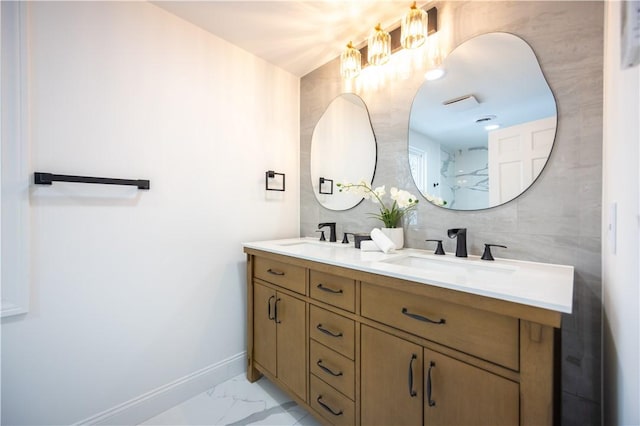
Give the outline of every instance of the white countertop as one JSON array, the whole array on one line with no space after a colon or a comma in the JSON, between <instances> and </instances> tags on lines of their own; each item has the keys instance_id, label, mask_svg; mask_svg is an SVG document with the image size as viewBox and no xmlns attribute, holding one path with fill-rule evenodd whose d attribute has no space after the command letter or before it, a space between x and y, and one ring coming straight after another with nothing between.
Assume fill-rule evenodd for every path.
<instances>
[{"instance_id":1,"label":"white countertop","mask_svg":"<svg viewBox=\"0 0 640 426\"><path fill-rule=\"evenodd\" d=\"M244 247L357 270L484 296L565 313L572 313L574 268L570 266L531 262L496 258L494 262L481 260L477 255L466 258L457 258L448 252L445 256L434 255L431 251L412 249L405 249L386 254L379 252L363 252L350 244L323 242L310 238L295 238L291 239L243 243Z\"/></svg>"}]
</instances>

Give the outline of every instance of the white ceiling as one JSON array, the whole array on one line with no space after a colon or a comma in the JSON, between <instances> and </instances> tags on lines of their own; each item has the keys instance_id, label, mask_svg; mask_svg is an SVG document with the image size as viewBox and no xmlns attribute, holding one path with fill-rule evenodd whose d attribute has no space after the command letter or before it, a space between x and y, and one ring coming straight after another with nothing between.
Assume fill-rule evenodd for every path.
<instances>
[{"instance_id":1,"label":"white ceiling","mask_svg":"<svg viewBox=\"0 0 640 426\"><path fill-rule=\"evenodd\" d=\"M211 33L236 45L300 77L339 56L348 42L352 41L357 46L363 43L369 33L379 21L384 29L397 26L402 16L409 8L411 2L402 0L368 0L346 1L333 0L315 1L243 1L239 0L225 1L167 1L159 0L152 3L198 26Z\"/></svg>"}]
</instances>

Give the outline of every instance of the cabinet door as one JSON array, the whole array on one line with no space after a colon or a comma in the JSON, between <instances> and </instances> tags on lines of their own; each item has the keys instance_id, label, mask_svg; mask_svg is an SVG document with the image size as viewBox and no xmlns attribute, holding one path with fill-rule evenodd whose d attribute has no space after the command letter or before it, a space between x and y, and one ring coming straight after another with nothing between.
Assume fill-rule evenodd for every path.
<instances>
[{"instance_id":1,"label":"cabinet door","mask_svg":"<svg viewBox=\"0 0 640 426\"><path fill-rule=\"evenodd\" d=\"M425 388L424 421L425 425L517 425L519 421L519 384L438 353L425 349L424 354Z\"/></svg>"},{"instance_id":2,"label":"cabinet door","mask_svg":"<svg viewBox=\"0 0 640 426\"><path fill-rule=\"evenodd\" d=\"M305 312L306 306L303 301L281 293L276 293L276 302L277 346L277 377L302 399L306 401L307 378L306 359L306 316Z\"/></svg>"},{"instance_id":3,"label":"cabinet door","mask_svg":"<svg viewBox=\"0 0 640 426\"><path fill-rule=\"evenodd\" d=\"M253 357L254 361L274 375L276 375L276 333L275 312L276 292L269 288L254 282L253 299L253 307L254 311L253 318Z\"/></svg>"},{"instance_id":4,"label":"cabinet door","mask_svg":"<svg viewBox=\"0 0 640 426\"><path fill-rule=\"evenodd\" d=\"M423 423L423 405L422 357L423 351L422 347L364 325L361 329L361 424L366 425L410 425L415 426Z\"/></svg>"}]
</instances>

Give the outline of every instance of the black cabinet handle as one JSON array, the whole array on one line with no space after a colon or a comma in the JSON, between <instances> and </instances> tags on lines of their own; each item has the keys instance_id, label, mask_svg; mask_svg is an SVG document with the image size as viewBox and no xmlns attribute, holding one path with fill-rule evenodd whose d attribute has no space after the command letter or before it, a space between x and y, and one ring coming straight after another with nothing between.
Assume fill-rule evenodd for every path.
<instances>
[{"instance_id":1,"label":"black cabinet handle","mask_svg":"<svg viewBox=\"0 0 640 426\"><path fill-rule=\"evenodd\" d=\"M417 396L417 392L413 389L413 361L418 358L416 354L412 354L409 365L408 378L408 382L409 394L412 398L413 397Z\"/></svg>"},{"instance_id":2,"label":"black cabinet handle","mask_svg":"<svg viewBox=\"0 0 640 426\"><path fill-rule=\"evenodd\" d=\"M322 395L319 395L317 398L317 402L326 410L335 416L339 416L343 414L343 411L341 410L338 412L335 411L330 407L323 402L322 401Z\"/></svg>"},{"instance_id":3,"label":"black cabinet handle","mask_svg":"<svg viewBox=\"0 0 640 426\"><path fill-rule=\"evenodd\" d=\"M335 294L339 294L343 293L343 290L341 289L337 290L326 287L321 283L319 283L318 285L317 283L317 288L323 291Z\"/></svg>"},{"instance_id":4,"label":"black cabinet handle","mask_svg":"<svg viewBox=\"0 0 640 426\"><path fill-rule=\"evenodd\" d=\"M342 337L343 335L341 332L335 333L322 327L322 324L318 324L316 327L317 329L323 333L335 338Z\"/></svg>"},{"instance_id":5,"label":"black cabinet handle","mask_svg":"<svg viewBox=\"0 0 640 426\"><path fill-rule=\"evenodd\" d=\"M334 372L330 369L322 364L322 360L320 358L317 362L317 366L327 373L335 377L338 377L343 375L344 374L340 371L336 373L337 372Z\"/></svg>"},{"instance_id":6,"label":"black cabinet handle","mask_svg":"<svg viewBox=\"0 0 640 426\"><path fill-rule=\"evenodd\" d=\"M435 321L421 315L416 314L408 312L407 308L403 307L401 311L402 313L403 314L411 318L419 321L426 322L434 324L445 324L446 322L444 318L442 318L438 321Z\"/></svg>"},{"instance_id":7,"label":"black cabinet handle","mask_svg":"<svg viewBox=\"0 0 640 426\"><path fill-rule=\"evenodd\" d=\"M428 371L426 389L427 387L427 393L428 405L431 407L435 407L436 403L432 398L432 387L431 370L437 365L432 361L431 360L430 365Z\"/></svg>"},{"instance_id":8,"label":"black cabinet handle","mask_svg":"<svg viewBox=\"0 0 640 426\"><path fill-rule=\"evenodd\" d=\"M276 323L281 323L281 322L278 317L278 303L282 300L279 298L277 298L274 304L274 319Z\"/></svg>"},{"instance_id":9,"label":"black cabinet handle","mask_svg":"<svg viewBox=\"0 0 640 426\"><path fill-rule=\"evenodd\" d=\"M275 300L275 296L271 296L268 300L268 319L271 320L275 320L275 314L272 318L271 312L272 310L271 306L272 306L271 302L274 298Z\"/></svg>"},{"instance_id":10,"label":"black cabinet handle","mask_svg":"<svg viewBox=\"0 0 640 426\"><path fill-rule=\"evenodd\" d=\"M267 270L267 272L273 275L282 276L286 275L284 274L286 273L281 271L275 270L274 270L270 268L270 269Z\"/></svg>"}]
</instances>

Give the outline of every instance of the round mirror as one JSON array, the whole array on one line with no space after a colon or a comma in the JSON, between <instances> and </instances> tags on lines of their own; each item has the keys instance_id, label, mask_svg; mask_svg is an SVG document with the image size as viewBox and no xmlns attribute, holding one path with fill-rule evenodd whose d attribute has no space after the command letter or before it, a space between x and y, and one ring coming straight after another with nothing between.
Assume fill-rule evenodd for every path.
<instances>
[{"instance_id":1,"label":"round mirror","mask_svg":"<svg viewBox=\"0 0 640 426\"><path fill-rule=\"evenodd\" d=\"M332 101L318 122L312 134L310 158L310 172L313 190L318 202L326 208L332 210L347 210L357 205L363 199L352 193L339 192L337 183L354 183L362 181L372 184L376 162L376 143L367 108L363 100L355 94L341 94Z\"/></svg>"},{"instance_id":2,"label":"round mirror","mask_svg":"<svg viewBox=\"0 0 640 426\"><path fill-rule=\"evenodd\" d=\"M556 103L533 51L528 44L518 37L507 33L490 33L468 40L453 51L444 62L445 73L442 78L425 82L418 91L413 102L410 115L408 153L411 172L418 189L425 196L443 199L447 204L443 207L457 210L476 210L497 206L515 198L527 189L539 175L547 162L555 138L557 118Z\"/></svg>"}]
</instances>

